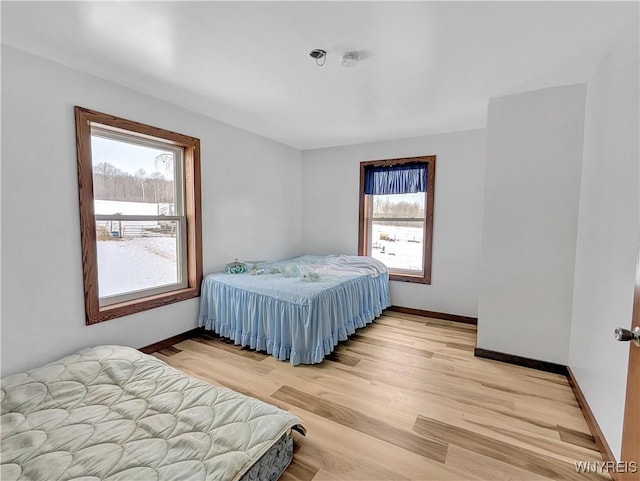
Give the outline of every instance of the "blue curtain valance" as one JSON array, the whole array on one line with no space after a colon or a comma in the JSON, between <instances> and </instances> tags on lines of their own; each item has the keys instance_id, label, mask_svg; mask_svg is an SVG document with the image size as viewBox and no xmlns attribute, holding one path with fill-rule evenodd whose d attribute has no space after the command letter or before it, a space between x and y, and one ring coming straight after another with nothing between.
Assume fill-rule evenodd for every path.
<instances>
[{"instance_id":1,"label":"blue curtain valance","mask_svg":"<svg viewBox=\"0 0 640 481\"><path fill-rule=\"evenodd\" d=\"M373 194L378 195L426 192L427 184L427 164L404 164L393 166L377 166L365 167L365 171L364 194Z\"/></svg>"}]
</instances>

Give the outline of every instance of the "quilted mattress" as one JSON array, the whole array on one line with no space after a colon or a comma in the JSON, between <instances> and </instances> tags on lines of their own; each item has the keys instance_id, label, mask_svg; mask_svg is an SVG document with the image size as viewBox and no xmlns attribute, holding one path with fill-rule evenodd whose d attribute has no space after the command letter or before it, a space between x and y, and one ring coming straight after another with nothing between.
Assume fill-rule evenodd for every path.
<instances>
[{"instance_id":1,"label":"quilted mattress","mask_svg":"<svg viewBox=\"0 0 640 481\"><path fill-rule=\"evenodd\" d=\"M18 480L135 481L150 480L237 480L250 472L252 466L275 445L290 437L291 428L304 434L304 427L296 416L253 398L191 378L153 357L123 346L100 346L86 349L47 365L3 378L0 391L1 411L1 481Z\"/></svg>"}]
</instances>

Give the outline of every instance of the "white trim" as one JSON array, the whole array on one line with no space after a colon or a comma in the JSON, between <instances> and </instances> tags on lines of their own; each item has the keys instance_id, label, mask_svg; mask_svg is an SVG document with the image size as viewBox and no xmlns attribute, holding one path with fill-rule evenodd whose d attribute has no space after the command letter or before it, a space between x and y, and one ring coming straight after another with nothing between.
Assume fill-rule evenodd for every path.
<instances>
[{"instance_id":1,"label":"white trim","mask_svg":"<svg viewBox=\"0 0 640 481\"><path fill-rule=\"evenodd\" d=\"M134 290L121 294L99 297L99 306L103 307L128 301L135 300L140 300L147 297L179 290L188 287L184 281L180 283L174 283L147 289Z\"/></svg>"},{"instance_id":2,"label":"white trim","mask_svg":"<svg viewBox=\"0 0 640 481\"><path fill-rule=\"evenodd\" d=\"M113 128L92 122L90 126L90 135L133 145L144 146L173 153L174 164L173 169L174 201L175 215L126 215L122 214L104 215L94 215L95 221L150 221L154 222L171 221L176 222L176 273L178 282L143 289L133 290L110 296L99 296L100 287L98 284L99 306L103 307L129 301L140 300L152 296L188 288L188 269L187 230L185 209L184 168L184 147L169 142L132 131Z\"/></svg>"},{"instance_id":3,"label":"white trim","mask_svg":"<svg viewBox=\"0 0 640 481\"><path fill-rule=\"evenodd\" d=\"M183 148L170 141L150 136L133 131L123 130L114 128L96 123L91 121L90 126L90 135L136 145L141 145L160 150L169 150L173 152L182 151Z\"/></svg>"},{"instance_id":4,"label":"white trim","mask_svg":"<svg viewBox=\"0 0 640 481\"><path fill-rule=\"evenodd\" d=\"M179 216L151 215L133 215L113 214L107 215L97 214L94 216L96 221L107 221L111 220L126 221L144 221L148 220L153 221L179 221L185 218L185 215Z\"/></svg>"}]
</instances>

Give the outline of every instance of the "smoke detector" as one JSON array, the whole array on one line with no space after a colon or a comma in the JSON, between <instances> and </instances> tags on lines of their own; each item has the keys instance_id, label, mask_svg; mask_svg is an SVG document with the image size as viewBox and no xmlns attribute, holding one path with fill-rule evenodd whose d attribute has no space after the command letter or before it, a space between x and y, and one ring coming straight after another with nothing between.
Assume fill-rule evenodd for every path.
<instances>
[{"instance_id":1,"label":"smoke detector","mask_svg":"<svg viewBox=\"0 0 640 481\"><path fill-rule=\"evenodd\" d=\"M341 64L346 67L355 67L358 63L360 59L360 58L357 52L348 52L344 53L341 60Z\"/></svg>"}]
</instances>

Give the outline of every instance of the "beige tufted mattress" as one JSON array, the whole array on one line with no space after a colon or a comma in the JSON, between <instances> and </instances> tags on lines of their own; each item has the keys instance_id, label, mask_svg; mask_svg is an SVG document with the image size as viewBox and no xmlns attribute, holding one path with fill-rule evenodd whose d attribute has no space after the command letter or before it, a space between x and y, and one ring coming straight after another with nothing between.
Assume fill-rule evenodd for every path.
<instances>
[{"instance_id":1,"label":"beige tufted mattress","mask_svg":"<svg viewBox=\"0 0 640 481\"><path fill-rule=\"evenodd\" d=\"M191 378L157 359L130 348L118 346L100 346L86 349L47 365L3 378L0 392L1 408L1 481L20 480L132 481L145 480L237 480L282 437L295 428L305 434L300 420L292 414L247 396Z\"/></svg>"}]
</instances>

